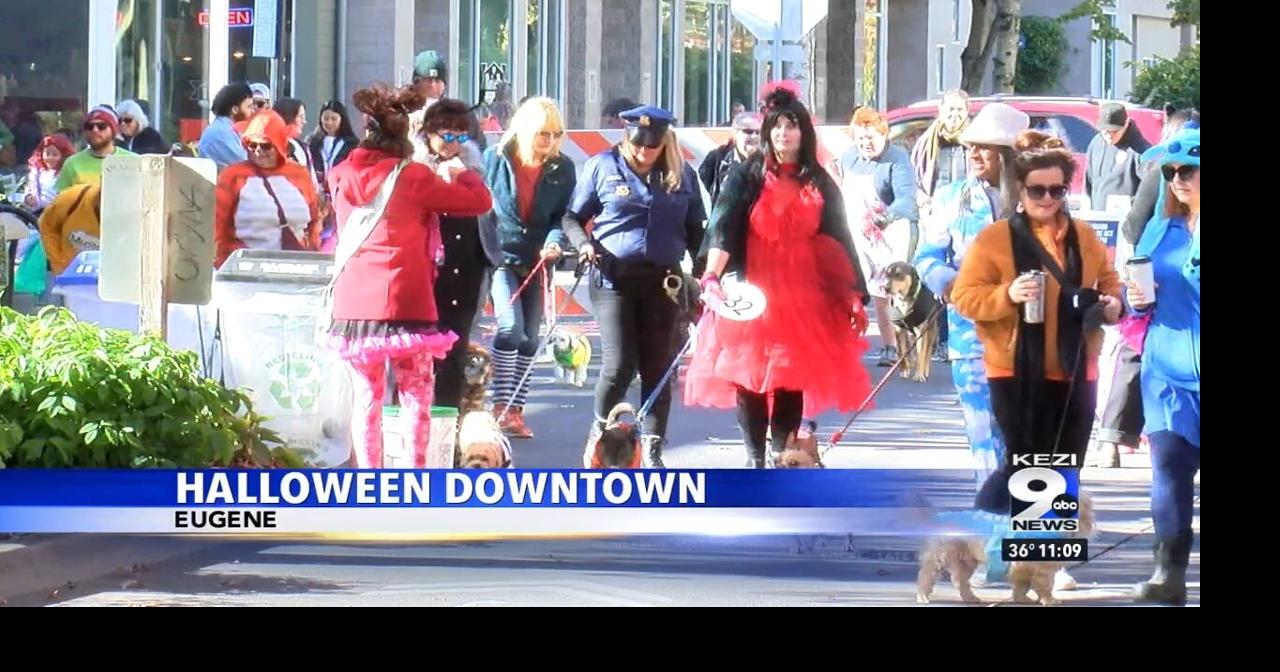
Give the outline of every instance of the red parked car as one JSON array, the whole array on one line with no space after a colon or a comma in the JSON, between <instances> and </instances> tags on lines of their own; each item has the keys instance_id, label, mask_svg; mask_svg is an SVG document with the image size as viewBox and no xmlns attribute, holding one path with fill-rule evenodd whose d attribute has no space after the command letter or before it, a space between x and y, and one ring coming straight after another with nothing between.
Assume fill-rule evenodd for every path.
<instances>
[{"instance_id":1,"label":"red parked car","mask_svg":"<svg viewBox=\"0 0 1280 672\"><path fill-rule=\"evenodd\" d=\"M994 96L970 99L970 116L974 115L988 102L1003 102L1030 115L1032 129L1047 131L1064 140L1075 154L1078 168L1073 180L1072 191L1078 193L1083 191L1085 165L1085 153L1089 144L1097 134L1098 109L1100 105L1111 101L1091 98L1065 97ZM916 141L936 116L939 100L935 99L892 110L885 114L890 126L890 142L904 146L909 152ZM1158 143L1165 116L1163 111L1145 108L1123 102L1130 118L1146 139L1154 145Z\"/></svg>"}]
</instances>

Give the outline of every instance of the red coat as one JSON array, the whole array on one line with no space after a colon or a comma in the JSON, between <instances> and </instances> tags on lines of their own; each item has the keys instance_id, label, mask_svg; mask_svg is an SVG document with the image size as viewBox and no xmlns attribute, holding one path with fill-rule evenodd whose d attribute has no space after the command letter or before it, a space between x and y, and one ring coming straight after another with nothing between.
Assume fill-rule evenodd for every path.
<instances>
[{"instance_id":1,"label":"red coat","mask_svg":"<svg viewBox=\"0 0 1280 672\"><path fill-rule=\"evenodd\" d=\"M438 212L461 216L478 216L491 210L491 197L480 176L470 171L459 176L455 183L447 184L423 164L411 163L401 173L381 220L347 264L335 287L334 318L346 320L414 321L436 321L438 317L434 296L436 265L428 244L439 236ZM351 210L372 201L399 159L387 152L357 148L346 161L333 169L328 177L337 221L337 236L342 237Z\"/></svg>"}]
</instances>

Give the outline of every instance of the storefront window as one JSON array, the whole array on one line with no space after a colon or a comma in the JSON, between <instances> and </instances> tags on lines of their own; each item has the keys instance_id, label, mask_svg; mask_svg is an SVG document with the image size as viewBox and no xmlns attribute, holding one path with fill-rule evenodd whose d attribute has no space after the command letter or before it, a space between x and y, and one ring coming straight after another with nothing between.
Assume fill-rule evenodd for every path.
<instances>
[{"instance_id":1,"label":"storefront window","mask_svg":"<svg viewBox=\"0 0 1280 672\"><path fill-rule=\"evenodd\" d=\"M280 98L291 89L287 80L289 51L289 42L286 30L292 3L284 0L265 1L232 0L228 40L228 82L264 83L272 89L272 98Z\"/></svg>"},{"instance_id":2,"label":"storefront window","mask_svg":"<svg viewBox=\"0 0 1280 672\"><path fill-rule=\"evenodd\" d=\"M539 95L557 99L561 97L560 76L560 56L563 48L561 28L562 0L525 0L527 4L527 26L526 91L528 95Z\"/></svg>"},{"instance_id":3,"label":"storefront window","mask_svg":"<svg viewBox=\"0 0 1280 672\"><path fill-rule=\"evenodd\" d=\"M207 0L163 0L163 17L161 75L159 102L162 135L167 139L177 138L180 142L191 142L198 139L206 123L211 96L217 92L208 92L205 83L205 44L208 34L207 15L202 20L201 13L207 10Z\"/></svg>"},{"instance_id":4,"label":"storefront window","mask_svg":"<svg viewBox=\"0 0 1280 672\"><path fill-rule=\"evenodd\" d=\"M711 93L709 83L711 64L710 38L712 32L710 7L704 2L686 2L685 7L685 20L682 41L684 52L684 107L683 114L677 114L683 126L707 126Z\"/></svg>"},{"instance_id":5,"label":"storefront window","mask_svg":"<svg viewBox=\"0 0 1280 672\"><path fill-rule=\"evenodd\" d=\"M748 110L753 110L757 107L755 99L755 64L754 51L757 41L754 35L745 27L735 19L731 19L732 31L729 60L730 66L730 106L740 103Z\"/></svg>"},{"instance_id":6,"label":"storefront window","mask_svg":"<svg viewBox=\"0 0 1280 672\"><path fill-rule=\"evenodd\" d=\"M5 3L3 20L0 20L0 120L15 136L13 143L0 148L0 171L20 170L44 135L65 128L77 136L86 106L88 75L88 3L83 0L42 0L38 2Z\"/></svg>"},{"instance_id":7,"label":"storefront window","mask_svg":"<svg viewBox=\"0 0 1280 672\"><path fill-rule=\"evenodd\" d=\"M475 0L459 0L458 51L458 62L453 81L449 83L449 94L469 104L473 104L479 99L475 92L476 75L474 54L476 42L474 27Z\"/></svg>"},{"instance_id":8,"label":"storefront window","mask_svg":"<svg viewBox=\"0 0 1280 672\"><path fill-rule=\"evenodd\" d=\"M511 64L511 0L477 0L479 4L480 61L479 70L479 99L489 105L500 123L505 129L512 111L511 88L512 69Z\"/></svg>"},{"instance_id":9,"label":"storefront window","mask_svg":"<svg viewBox=\"0 0 1280 672\"><path fill-rule=\"evenodd\" d=\"M146 111L150 114L150 101L154 80L152 65L156 58L155 29L155 16L158 8L156 0L118 0L116 20L116 73L117 77L116 92L117 102L127 99L141 100Z\"/></svg>"},{"instance_id":10,"label":"storefront window","mask_svg":"<svg viewBox=\"0 0 1280 672\"><path fill-rule=\"evenodd\" d=\"M659 74L657 90L658 94L658 106L669 110L673 107L672 93L674 86L674 52L677 42L674 33L675 14L673 0L661 0L659 10L659 31L658 50Z\"/></svg>"}]
</instances>

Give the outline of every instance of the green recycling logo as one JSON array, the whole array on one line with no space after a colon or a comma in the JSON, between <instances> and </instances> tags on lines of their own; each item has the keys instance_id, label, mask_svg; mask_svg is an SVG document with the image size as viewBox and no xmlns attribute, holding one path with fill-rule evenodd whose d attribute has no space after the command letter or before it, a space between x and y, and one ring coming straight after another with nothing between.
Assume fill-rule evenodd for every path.
<instances>
[{"instance_id":1,"label":"green recycling logo","mask_svg":"<svg viewBox=\"0 0 1280 672\"><path fill-rule=\"evenodd\" d=\"M287 353L268 361L266 366L270 380L269 392L281 409L289 410L310 411L315 407L322 389L322 367L312 354Z\"/></svg>"}]
</instances>

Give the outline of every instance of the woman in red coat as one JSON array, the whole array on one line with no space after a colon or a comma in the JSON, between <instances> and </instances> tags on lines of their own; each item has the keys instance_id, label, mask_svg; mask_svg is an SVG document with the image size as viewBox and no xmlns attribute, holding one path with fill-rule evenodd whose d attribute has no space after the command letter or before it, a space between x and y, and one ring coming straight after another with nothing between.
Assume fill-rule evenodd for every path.
<instances>
[{"instance_id":1,"label":"woman in red coat","mask_svg":"<svg viewBox=\"0 0 1280 672\"><path fill-rule=\"evenodd\" d=\"M358 465L362 468L382 467L381 416L387 361L394 367L404 417L408 418L415 468L425 467L434 379L434 360L445 357L458 335L438 328L434 285L442 249L437 212L476 217L491 209L491 197L479 175L459 167L442 179L425 166L409 161L414 149L408 138L409 123L407 111L422 107L424 99L411 88L393 89L381 84L355 93L352 101L367 117L366 137L341 165L334 167L328 178L336 214L340 256L344 246L342 235L357 235L349 225L353 209L373 203L397 166L402 166L380 219L342 267L335 286L331 344L350 367L354 386L353 435Z\"/></svg>"}]
</instances>

